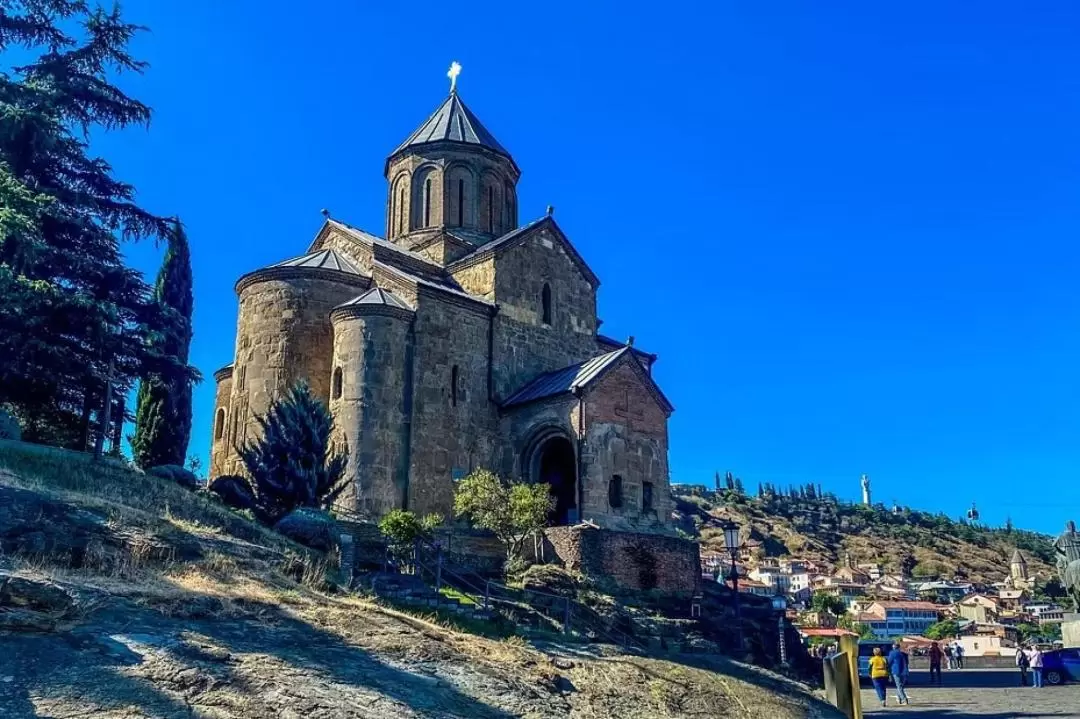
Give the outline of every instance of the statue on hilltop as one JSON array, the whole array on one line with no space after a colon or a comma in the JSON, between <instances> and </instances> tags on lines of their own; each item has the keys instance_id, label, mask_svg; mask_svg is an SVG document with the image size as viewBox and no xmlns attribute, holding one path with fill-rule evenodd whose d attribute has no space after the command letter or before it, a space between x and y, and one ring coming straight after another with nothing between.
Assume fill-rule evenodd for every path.
<instances>
[{"instance_id":1,"label":"statue on hilltop","mask_svg":"<svg viewBox=\"0 0 1080 719\"><path fill-rule=\"evenodd\" d=\"M1060 580L1072 601L1074 611L1080 612L1080 534L1076 530L1075 522L1069 520L1067 524L1065 530L1053 543L1058 555L1056 562Z\"/></svg>"}]
</instances>

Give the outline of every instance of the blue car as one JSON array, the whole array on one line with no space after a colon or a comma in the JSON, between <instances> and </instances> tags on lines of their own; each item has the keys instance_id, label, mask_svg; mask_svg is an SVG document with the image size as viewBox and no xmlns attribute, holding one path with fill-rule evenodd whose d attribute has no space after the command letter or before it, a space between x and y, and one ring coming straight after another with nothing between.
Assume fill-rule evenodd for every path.
<instances>
[{"instance_id":1,"label":"blue car","mask_svg":"<svg viewBox=\"0 0 1080 719\"><path fill-rule=\"evenodd\" d=\"M1043 673L1046 684L1059 685L1069 681L1080 681L1080 649L1074 648L1065 648L1043 652Z\"/></svg>"}]
</instances>

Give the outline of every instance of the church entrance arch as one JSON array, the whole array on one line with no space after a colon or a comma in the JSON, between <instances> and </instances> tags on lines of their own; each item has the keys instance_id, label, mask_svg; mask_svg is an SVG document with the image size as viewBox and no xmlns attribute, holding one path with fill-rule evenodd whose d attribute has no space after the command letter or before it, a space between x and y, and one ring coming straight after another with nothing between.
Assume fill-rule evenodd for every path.
<instances>
[{"instance_id":1,"label":"church entrance arch","mask_svg":"<svg viewBox=\"0 0 1080 719\"><path fill-rule=\"evenodd\" d=\"M572 524L578 522L577 483L577 461L574 443L563 432L548 432L533 441L528 463L530 481L548 484L555 499L555 507L549 515L549 525L561 525Z\"/></svg>"}]
</instances>

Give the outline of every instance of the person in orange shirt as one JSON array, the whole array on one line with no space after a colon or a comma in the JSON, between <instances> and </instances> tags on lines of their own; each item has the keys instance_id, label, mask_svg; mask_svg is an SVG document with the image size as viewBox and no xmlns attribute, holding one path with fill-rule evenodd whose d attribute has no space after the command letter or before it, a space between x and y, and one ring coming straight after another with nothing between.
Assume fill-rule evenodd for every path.
<instances>
[{"instance_id":1,"label":"person in orange shirt","mask_svg":"<svg viewBox=\"0 0 1080 719\"><path fill-rule=\"evenodd\" d=\"M889 672L888 662L882 654L881 647L874 647L873 654L869 660L869 671L870 677L882 707L886 707L886 693L888 684Z\"/></svg>"}]
</instances>

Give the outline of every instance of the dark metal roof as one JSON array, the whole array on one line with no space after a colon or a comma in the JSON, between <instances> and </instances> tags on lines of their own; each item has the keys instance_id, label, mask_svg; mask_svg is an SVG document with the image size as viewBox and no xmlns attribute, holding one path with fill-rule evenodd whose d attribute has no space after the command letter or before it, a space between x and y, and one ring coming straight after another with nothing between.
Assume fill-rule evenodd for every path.
<instances>
[{"instance_id":1,"label":"dark metal roof","mask_svg":"<svg viewBox=\"0 0 1080 719\"><path fill-rule=\"evenodd\" d=\"M350 261L332 249L328 249L286 260L272 265L272 267L297 267L321 269L328 269L355 274L361 274L360 270Z\"/></svg>"},{"instance_id":2,"label":"dark metal roof","mask_svg":"<svg viewBox=\"0 0 1080 719\"><path fill-rule=\"evenodd\" d=\"M411 146L416 146L434 142L447 141L481 146L510 158L509 153L482 124L476 116L467 108L455 91L450 94L428 119L391 153L391 157Z\"/></svg>"},{"instance_id":3,"label":"dark metal roof","mask_svg":"<svg viewBox=\"0 0 1080 719\"><path fill-rule=\"evenodd\" d=\"M631 349L628 345L618 350L604 354L565 368L540 375L513 394L503 404L504 408L572 392L585 386L600 375Z\"/></svg>"},{"instance_id":4,"label":"dark metal roof","mask_svg":"<svg viewBox=\"0 0 1080 719\"><path fill-rule=\"evenodd\" d=\"M404 301L392 293L382 288L374 287L356 298L340 305L337 307L348 307L379 304L391 306L410 311L413 309Z\"/></svg>"}]
</instances>

